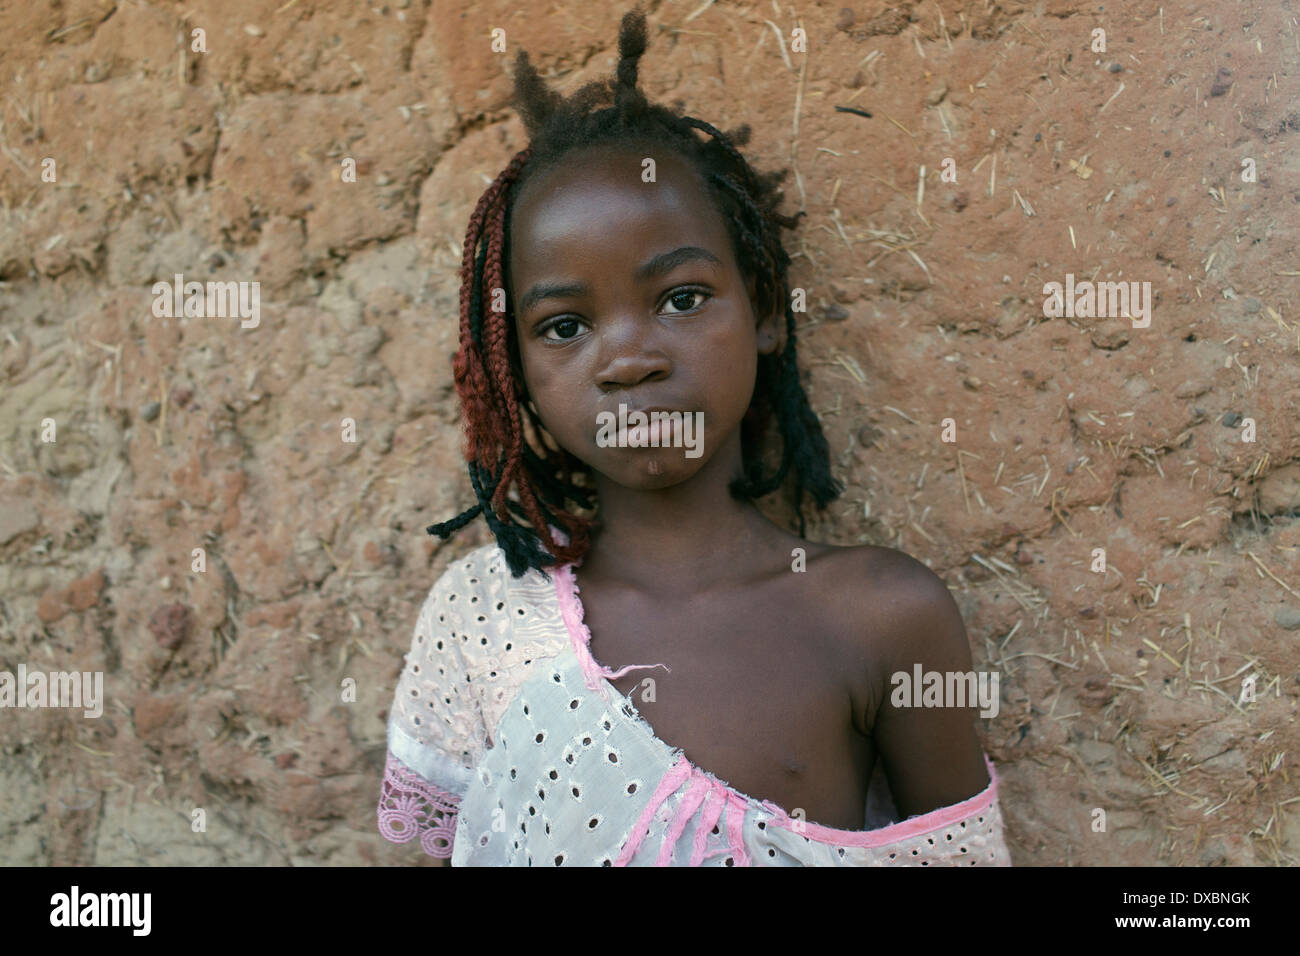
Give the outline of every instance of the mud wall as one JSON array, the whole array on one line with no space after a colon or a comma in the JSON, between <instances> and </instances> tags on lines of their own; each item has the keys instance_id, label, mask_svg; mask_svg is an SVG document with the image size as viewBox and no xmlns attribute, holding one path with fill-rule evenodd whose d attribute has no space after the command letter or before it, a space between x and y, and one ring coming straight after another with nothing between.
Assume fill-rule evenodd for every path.
<instances>
[{"instance_id":1,"label":"mud wall","mask_svg":"<svg viewBox=\"0 0 1300 956\"><path fill-rule=\"evenodd\" d=\"M468 504L449 355L455 350L460 243L476 198L525 140L508 104L514 49L525 47L563 93L613 70L620 5L498 2L66 2L5 4L0 19L0 669L103 671L103 716L56 708L0 710L0 859L26 864L425 863L417 845L389 846L374 828L387 709L420 601L450 559L488 540L479 522L445 545L422 530ZM785 207L808 212L789 247L809 303L800 348L846 494L812 526L812 538L900 547L941 573L962 607L978 666L1001 671L1001 709L981 733L1001 772L1009 841L1016 864L1270 864L1296 861L1297 646L1300 624L1300 31L1293 0L1194 3L941 0L812 4L652 3L643 87L726 130L748 121L759 168L790 167ZM152 287L175 277L260 284L259 318L158 316ZM1075 281L1137 283L1150 294L1148 315L1051 315L1044 286Z\"/></svg>"}]
</instances>

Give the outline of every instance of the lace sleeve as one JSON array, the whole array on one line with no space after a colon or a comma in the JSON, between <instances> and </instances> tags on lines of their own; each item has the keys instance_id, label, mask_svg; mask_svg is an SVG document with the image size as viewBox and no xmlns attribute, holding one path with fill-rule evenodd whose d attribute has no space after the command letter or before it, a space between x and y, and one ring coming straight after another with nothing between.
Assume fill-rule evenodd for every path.
<instances>
[{"instance_id":1,"label":"lace sleeve","mask_svg":"<svg viewBox=\"0 0 1300 956\"><path fill-rule=\"evenodd\" d=\"M405 843L418 836L425 853L436 858L449 858L452 853L459 797L429 782L408 768L389 751L387 755L378 814L378 827L384 838L394 843Z\"/></svg>"},{"instance_id":2,"label":"lace sleeve","mask_svg":"<svg viewBox=\"0 0 1300 956\"><path fill-rule=\"evenodd\" d=\"M426 854L447 859L452 853L458 806L485 745L486 733L479 705L471 693L462 645L467 638L460 612L478 583L463 563L451 566L430 592L420 612L390 712L388 722L388 751L378 811L378 827L384 838L400 844L418 837Z\"/></svg>"}]
</instances>

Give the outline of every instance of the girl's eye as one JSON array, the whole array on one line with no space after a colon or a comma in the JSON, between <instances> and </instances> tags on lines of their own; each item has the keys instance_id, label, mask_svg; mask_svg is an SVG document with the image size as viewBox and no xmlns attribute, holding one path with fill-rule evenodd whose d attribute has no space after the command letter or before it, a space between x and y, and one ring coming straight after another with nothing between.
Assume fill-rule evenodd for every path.
<instances>
[{"instance_id":1,"label":"girl's eye","mask_svg":"<svg viewBox=\"0 0 1300 956\"><path fill-rule=\"evenodd\" d=\"M543 338L553 342L558 341L566 341L572 338L578 334L578 330L576 327L582 324L577 318L561 318L548 326L542 333ZM570 329L570 334L560 334L558 338L551 337L549 333L561 328Z\"/></svg>"},{"instance_id":2,"label":"girl's eye","mask_svg":"<svg viewBox=\"0 0 1300 956\"><path fill-rule=\"evenodd\" d=\"M666 301L672 304L676 311L689 311L697 306L694 300L698 297L700 305L707 296L702 290L685 288L674 291Z\"/></svg>"},{"instance_id":3,"label":"girl's eye","mask_svg":"<svg viewBox=\"0 0 1300 956\"><path fill-rule=\"evenodd\" d=\"M571 340L579 334L581 326L585 324L582 320L572 317L564 317L555 320L540 330L539 335L546 340L554 343ZM671 305L673 310L670 314L690 311L702 305L710 296L704 289L681 288L672 292L664 302ZM552 332L556 333L553 337Z\"/></svg>"}]
</instances>

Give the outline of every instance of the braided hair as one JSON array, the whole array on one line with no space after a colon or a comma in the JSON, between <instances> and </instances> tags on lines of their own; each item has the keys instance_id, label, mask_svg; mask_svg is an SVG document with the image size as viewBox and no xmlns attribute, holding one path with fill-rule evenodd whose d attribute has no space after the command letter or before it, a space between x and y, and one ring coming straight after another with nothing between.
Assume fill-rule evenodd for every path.
<instances>
[{"instance_id":1,"label":"braided hair","mask_svg":"<svg viewBox=\"0 0 1300 956\"><path fill-rule=\"evenodd\" d=\"M753 285L755 314L770 315L783 303L786 333L780 354L760 354L753 398L742 424L743 475L730 482L729 492L737 501L757 498L779 489L793 469L799 534L804 537L803 495L807 492L822 509L844 490L830 473L828 444L801 384L797 366L795 316L791 310L787 274L790 258L782 246L778 226L795 229L798 218L776 212L786 171L759 175L736 149L749 143L749 126L725 134L704 121L650 102L637 87L637 63L647 47L645 16L636 10L622 17L616 78L588 83L566 100L545 85L523 50L516 57L514 101L529 136L529 146L519 152L480 198L470 219L462 255L460 306L460 347L453 360L454 380L463 408L469 476L479 503L452 519L426 528L445 540L481 513L497 541L514 576L579 560L590 545L595 519L574 512L596 508L590 467L550 440L526 391L511 312L487 308L485 290L503 290L510 210L525 181L556 165L569 152L599 144L650 144L677 152L699 171L725 222L740 272ZM776 472L764 476L761 448L766 422L774 415L780 428L783 449ZM529 425L542 450L537 452L524 433ZM556 528L568 540L556 541Z\"/></svg>"}]
</instances>

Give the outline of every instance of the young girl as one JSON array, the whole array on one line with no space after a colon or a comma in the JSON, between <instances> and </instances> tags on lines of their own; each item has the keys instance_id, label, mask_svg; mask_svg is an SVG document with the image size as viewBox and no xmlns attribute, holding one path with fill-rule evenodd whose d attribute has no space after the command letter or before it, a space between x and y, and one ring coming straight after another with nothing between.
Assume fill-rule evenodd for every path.
<instances>
[{"instance_id":1,"label":"young girl","mask_svg":"<svg viewBox=\"0 0 1300 956\"><path fill-rule=\"evenodd\" d=\"M749 139L647 102L635 83L647 36L641 14L626 15L620 33L616 82L590 83L566 102L545 86L522 52L516 64L516 99L531 140L478 201L464 246L460 349L453 364L468 436L466 455L478 505L429 531L445 538L482 514L497 541L452 562L424 602L392 707L378 828L394 843L419 838L425 852L456 865L1008 865L993 767L979 748L971 708L894 706L890 675L971 670L971 656L960 614L940 578L893 548L824 546L804 540L803 494L823 508L842 491L830 474L827 444L799 380L785 253L776 227L797 224L777 213L781 175L757 175L733 145ZM793 483L800 536L773 525L751 501ZM780 431L780 467L765 475L760 445L771 420Z\"/></svg>"}]
</instances>

